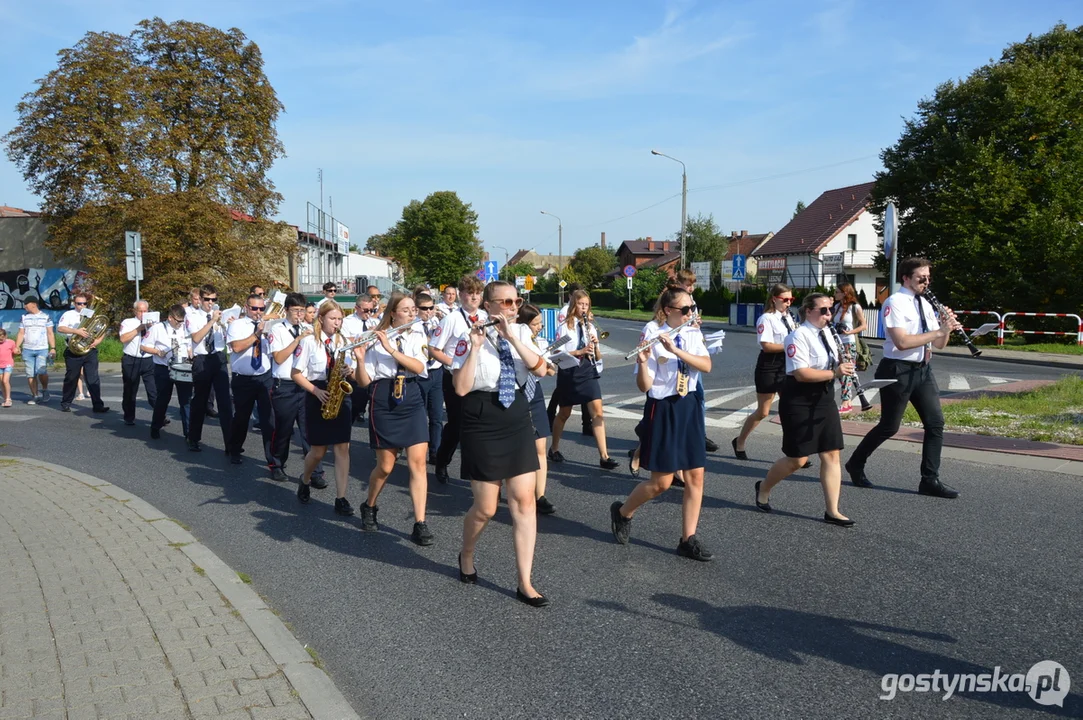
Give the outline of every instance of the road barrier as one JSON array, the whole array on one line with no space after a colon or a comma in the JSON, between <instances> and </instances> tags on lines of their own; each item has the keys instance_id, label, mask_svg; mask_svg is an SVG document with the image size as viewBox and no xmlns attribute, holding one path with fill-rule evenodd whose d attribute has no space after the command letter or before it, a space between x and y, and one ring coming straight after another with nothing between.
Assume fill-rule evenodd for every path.
<instances>
[{"instance_id":1,"label":"road barrier","mask_svg":"<svg viewBox=\"0 0 1083 720\"><path fill-rule=\"evenodd\" d=\"M1003 345L1004 334L1024 334L1059 336L1075 336L1077 345L1083 345L1083 320L1079 315L1066 313L1007 312L1003 314L998 335L998 345ZM1006 330L1005 325L1009 317L1024 317L1063 318L1073 318L1076 322L1076 331L1046 331L1024 330Z\"/></svg>"}]
</instances>

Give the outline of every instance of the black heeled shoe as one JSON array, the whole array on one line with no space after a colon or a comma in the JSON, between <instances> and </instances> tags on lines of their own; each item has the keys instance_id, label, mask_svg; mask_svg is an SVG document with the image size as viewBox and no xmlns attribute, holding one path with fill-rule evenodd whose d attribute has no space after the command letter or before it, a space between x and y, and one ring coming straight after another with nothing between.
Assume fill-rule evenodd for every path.
<instances>
[{"instance_id":1,"label":"black heeled shoe","mask_svg":"<svg viewBox=\"0 0 1083 720\"><path fill-rule=\"evenodd\" d=\"M849 519L835 518L826 513L824 515L824 522L830 524L845 528L849 528L855 526L855 520Z\"/></svg>"},{"instance_id":2,"label":"black heeled shoe","mask_svg":"<svg viewBox=\"0 0 1083 720\"><path fill-rule=\"evenodd\" d=\"M732 438L731 443L736 458L740 460L746 460L748 459L746 451L740 450L737 449L737 438Z\"/></svg>"},{"instance_id":3,"label":"black heeled shoe","mask_svg":"<svg viewBox=\"0 0 1083 720\"><path fill-rule=\"evenodd\" d=\"M772 510L770 503L762 503L758 500L760 488L762 481L757 481L755 484L755 503L758 510L765 513L770 513Z\"/></svg>"},{"instance_id":4,"label":"black heeled shoe","mask_svg":"<svg viewBox=\"0 0 1083 720\"><path fill-rule=\"evenodd\" d=\"M529 597L518 588L517 587L516 595L517 599L521 602L535 608L539 608L549 606L550 602L547 598L542 595L535 597Z\"/></svg>"},{"instance_id":5,"label":"black heeled shoe","mask_svg":"<svg viewBox=\"0 0 1083 720\"><path fill-rule=\"evenodd\" d=\"M471 574L467 574L462 570L461 559L461 552L458 556L459 570L459 579L461 583L468 584L476 584L478 580L478 575L475 567L475 572Z\"/></svg>"}]
</instances>

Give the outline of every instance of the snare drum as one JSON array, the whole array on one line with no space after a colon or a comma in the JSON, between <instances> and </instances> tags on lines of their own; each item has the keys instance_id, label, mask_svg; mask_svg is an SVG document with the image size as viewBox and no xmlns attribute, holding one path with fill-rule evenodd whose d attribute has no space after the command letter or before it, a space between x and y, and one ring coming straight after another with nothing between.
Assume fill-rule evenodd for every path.
<instances>
[{"instance_id":1,"label":"snare drum","mask_svg":"<svg viewBox=\"0 0 1083 720\"><path fill-rule=\"evenodd\" d=\"M169 377L173 382L193 383L193 366L191 362L178 362L169 364Z\"/></svg>"}]
</instances>

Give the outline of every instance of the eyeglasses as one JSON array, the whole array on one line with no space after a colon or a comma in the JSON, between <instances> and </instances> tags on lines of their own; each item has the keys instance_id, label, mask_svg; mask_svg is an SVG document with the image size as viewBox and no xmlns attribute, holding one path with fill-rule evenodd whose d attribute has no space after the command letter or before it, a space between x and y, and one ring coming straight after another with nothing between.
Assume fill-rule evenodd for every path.
<instances>
[{"instance_id":1,"label":"eyeglasses","mask_svg":"<svg viewBox=\"0 0 1083 720\"><path fill-rule=\"evenodd\" d=\"M823 306L825 307L815 308L815 312L822 316L830 315L833 309L829 306Z\"/></svg>"},{"instance_id":2,"label":"eyeglasses","mask_svg":"<svg viewBox=\"0 0 1083 720\"><path fill-rule=\"evenodd\" d=\"M784 298L776 296L775 297L776 300L780 300L785 303L788 304L792 304L792 303L794 299L792 297Z\"/></svg>"},{"instance_id":3,"label":"eyeglasses","mask_svg":"<svg viewBox=\"0 0 1083 720\"><path fill-rule=\"evenodd\" d=\"M217 296L208 297L206 296L202 296L202 300L206 302L215 302L219 299L218 298Z\"/></svg>"},{"instance_id":4,"label":"eyeglasses","mask_svg":"<svg viewBox=\"0 0 1083 720\"><path fill-rule=\"evenodd\" d=\"M254 293L254 295L261 298L265 296L265 294L264 292L260 292L258 293Z\"/></svg>"},{"instance_id":5,"label":"eyeglasses","mask_svg":"<svg viewBox=\"0 0 1083 720\"><path fill-rule=\"evenodd\" d=\"M376 294L370 294L368 295L370 299L378 299L383 297L383 295L378 293Z\"/></svg>"},{"instance_id":6,"label":"eyeglasses","mask_svg":"<svg viewBox=\"0 0 1083 720\"><path fill-rule=\"evenodd\" d=\"M914 276L913 279L914 283L919 284L928 284L931 280L931 276Z\"/></svg>"},{"instance_id":7,"label":"eyeglasses","mask_svg":"<svg viewBox=\"0 0 1083 720\"><path fill-rule=\"evenodd\" d=\"M502 299L494 299L489 301L489 302L500 305L506 308L514 307L517 308L521 307L523 303L523 298L504 298Z\"/></svg>"},{"instance_id":8,"label":"eyeglasses","mask_svg":"<svg viewBox=\"0 0 1083 720\"><path fill-rule=\"evenodd\" d=\"M265 306L248 306L249 311L260 312L264 312L265 310Z\"/></svg>"},{"instance_id":9,"label":"eyeglasses","mask_svg":"<svg viewBox=\"0 0 1083 720\"><path fill-rule=\"evenodd\" d=\"M431 306L417 306L417 310L422 311L431 311L435 309L435 307L430 305Z\"/></svg>"},{"instance_id":10,"label":"eyeglasses","mask_svg":"<svg viewBox=\"0 0 1083 720\"><path fill-rule=\"evenodd\" d=\"M696 306L694 305L687 305L685 306L669 306L669 309L681 311L680 312L682 316L690 314Z\"/></svg>"},{"instance_id":11,"label":"eyeglasses","mask_svg":"<svg viewBox=\"0 0 1083 720\"><path fill-rule=\"evenodd\" d=\"M87 305L87 302L85 301L79 302L81 301L75 301L74 304L78 306L83 306Z\"/></svg>"}]
</instances>

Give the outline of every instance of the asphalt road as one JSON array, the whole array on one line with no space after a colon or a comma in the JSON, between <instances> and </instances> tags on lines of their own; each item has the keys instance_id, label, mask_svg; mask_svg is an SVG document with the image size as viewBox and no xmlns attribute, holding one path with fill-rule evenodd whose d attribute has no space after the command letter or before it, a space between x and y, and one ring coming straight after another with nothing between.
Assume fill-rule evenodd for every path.
<instances>
[{"instance_id":1,"label":"asphalt road","mask_svg":"<svg viewBox=\"0 0 1083 720\"><path fill-rule=\"evenodd\" d=\"M943 478L963 493L955 502L916 496L918 458L912 450L886 446L869 461L873 491L844 486L842 509L859 523L852 531L825 526L815 466L778 487L772 497L775 513L763 516L753 506L753 484L779 454L780 430L765 422L749 441L750 461L737 461L724 452L708 455L708 484L699 534L716 558L704 565L679 558L680 494L675 489L637 513L629 547L613 543L607 507L635 486L626 470L600 471L593 442L581 436L574 418L562 450L570 461L552 470L549 494L558 514L540 519L534 583L554 604L538 611L516 602L509 519L504 505L481 540L477 561L481 584L459 585L455 566L463 513L471 501L466 483L430 484L429 521L438 541L431 548L417 548L407 539L412 523L404 468L397 468L381 500L381 533L363 536L358 518L340 519L331 512L332 490L315 491L308 507L296 503L293 484L273 484L256 461L258 442L250 437L245 465L229 466L213 421L204 432L205 452L187 452L176 420L155 443L148 439L149 410L140 408L138 426L124 427L118 412L94 417L85 403L69 416L51 406L24 406L18 394L15 407L0 413L0 452L36 457L97 475L137 494L183 523L233 567L252 576L254 586L320 655L338 686L361 714L380 718L645 717L980 717L1034 714L1083 716L1083 696L1074 689L1063 708L1036 704L1022 692L961 693L946 701L931 693L901 692L892 700L880 700L885 673L1023 673L1040 660L1056 660L1082 684L1079 478L1000 466L944 459ZM731 332L707 382L708 434L725 447L750 402L755 337ZM604 376L611 453L624 461L642 398L635 391L630 365L612 355ZM936 366L942 389L952 383L975 388L1005 380L1057 377L1065 371L963 358L938 358ZM372 461L365 429L356 428L349 497L358 506ZM638 324L604 320L608 346L627 353L638 338ZM104 395L119 412L120 378L106 378Z\"/></svg>"}]
</instances>

